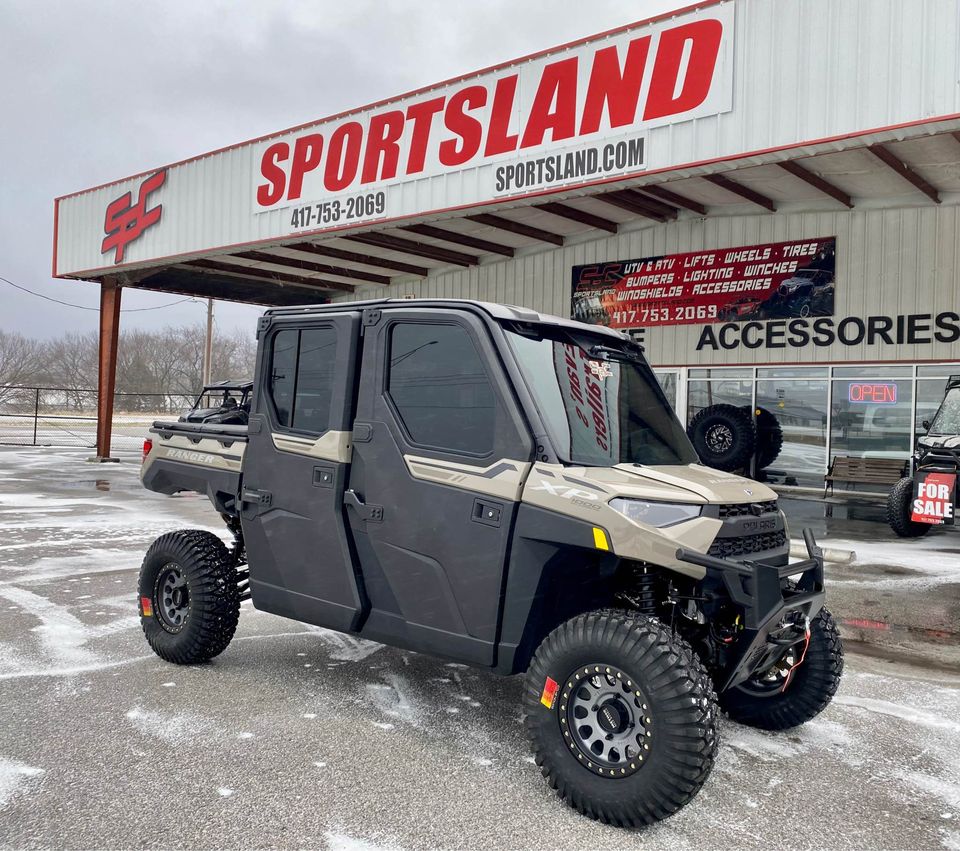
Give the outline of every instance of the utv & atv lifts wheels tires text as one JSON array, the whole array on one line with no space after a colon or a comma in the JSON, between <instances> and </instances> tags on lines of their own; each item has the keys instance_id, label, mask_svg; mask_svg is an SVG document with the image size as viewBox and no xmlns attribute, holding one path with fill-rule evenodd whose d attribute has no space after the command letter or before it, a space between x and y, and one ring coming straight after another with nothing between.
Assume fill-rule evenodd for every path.
<instances>
[{"instance_id":1,"label":"utv & atv lifts wheels tires text","mask_svg":"<svg viewBox=\"0 0 960 851\"><path fill-rule=\"evenodd\" d=\"M843 667L843 652L841 640L833 616L824 607L810 623L810 639L805 651L803 644L796 646L781 663L733 688L720 694L720 705L732 719L744 724L768 730L783 730L798 726L812 719L828 705L838 687Z\"/></svg>"},{"instance_id":2,"label":"utv & atv lifts wheels tires text","mask_svg":"<svg viewBox=\"0 0 960 851\"><path fill-rule=\"evenodd\" d=\"M584 815L621 827L637 827L665 819L695 797L711 771L717 745L717 705L710 678L690 646L657 620L613 609L583 614L557 627L540 645L525 677L524 702L526 724L540 771L562 799Z\"/></svg>"},{"instance_id":3,"label":"utv & atv lifts wheels tires text","mask_svg":"<svg viewBox=\"0 0 960 851\"><path fill-rule=\"evenodd\" d=\"M703 464L727 472L743 468L748 464L756 444L756 433L750 409L727 404L716 404L704 408L695 415L688 426L687 432Z\"/></svg>"},{"instance_id":4,"label":"utv & atv lifts wheels tires text","mask_svg":"<svg viewBox=\"0 0 960 851\"><path fill-rule=\"evenodd\" d=\"M886 513L888 524L898 536L906 538L919 537L928 533L932 527L931 524L912 522L912 508L914 481L910 476L901 479L892 489L887 498Z\"/></svg>"},{"instance_id":5,"label":"utv & atv lifts wheels tires text","mask_svg":"<svg viewBox=\"0 0 960 851\"><path fill-rule=\"evenodd\" d=\"M164 534L153 543L146 554L139 576L139 600L142 628L150 646L162 659L179 664L189 664L207 661L220 653L228 646L237 626L240 604L236 570L231 556L221 540L209 532L187 530Z\"/></svg>"}]
</instances>

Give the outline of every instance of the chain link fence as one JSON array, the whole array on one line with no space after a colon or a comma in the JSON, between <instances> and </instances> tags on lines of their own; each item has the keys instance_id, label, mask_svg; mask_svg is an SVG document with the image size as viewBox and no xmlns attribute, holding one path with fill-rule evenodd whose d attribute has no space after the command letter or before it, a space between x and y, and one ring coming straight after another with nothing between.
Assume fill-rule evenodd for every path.
<instances>
[{"instance_id":1,"label":"chain link fence","mask_svg":"<svg viewBox=\"0 0 960 851\"><path fill-rule=\"evenodd\" d=\"M89 389L41 387L0 387L0 444L15 445L96 448L97 391ZM127 393L116 393L113 420L113 449L139 449L154 419L177 418L192 406L196 396L177 393Z\"/></svg>"}]
</instances>

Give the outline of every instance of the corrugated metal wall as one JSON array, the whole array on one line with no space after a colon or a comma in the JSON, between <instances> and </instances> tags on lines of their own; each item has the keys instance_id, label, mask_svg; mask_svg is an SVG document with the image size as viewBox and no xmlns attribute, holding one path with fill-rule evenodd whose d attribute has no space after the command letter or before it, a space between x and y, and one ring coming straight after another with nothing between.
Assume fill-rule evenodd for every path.
<instances>
[{"instance_id":1,"label":"corrugated metal wall","mask_svg":"<svg viewBox=\"0 0 960 851\"><path fill-rule=\"evenodd\" d=\"M835 323L845 317L890 316L960 311L960 280L956 266L960 257L960 212L955 205L876 210L748 215L673 222L433 277L426 280L363 291L363 298L400 296L468 298L514 304L564 316L570 316L571 272L574 265L683 252L835 235L837 239ZM654 365L716 365L768 363L820 363L883 360L960 360L959 343L846 345L790 347L778 349L695 350L704 326L686 325L647 330L645 340L648 356Z\"/></svg>"}]
</instances>

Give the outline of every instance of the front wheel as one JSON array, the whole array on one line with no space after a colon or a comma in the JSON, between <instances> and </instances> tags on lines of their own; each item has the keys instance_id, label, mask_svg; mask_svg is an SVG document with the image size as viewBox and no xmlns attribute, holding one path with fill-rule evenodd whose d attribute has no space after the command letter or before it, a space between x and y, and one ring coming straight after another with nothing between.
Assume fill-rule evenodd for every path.
<instances>
[{"instance_id":1,"label":"front wheel","mask_svg":"<svg viewBox=\"0 0 960 851\"><path fill-rule=\"evenodd\" d=\"M527 730L543 776L564 801L584 815L621 827L637 827L659 821L676 812L696 795L711 771L718 742L716 698L706 670L688 644L655 619L614 610L584 614L560 625L540 645L525 677L524 704Z\"/></svg>"},{"instance_id":2,"label":"front wheel","mask_svg":"<svg viewBox=\"0 0 960 851\"><path fill-rule=\"evenodd\" d=\"M222 652L232 640L239 618L240 602L235 562L221 540L207 531L185 530L166 534L157 539L148 550L139 574L138 593L142 627L150 647L164 660L178 664L190 664L207 661Z\"/></svg>"},{"instance_id":3,"label":"front wheel","mask_svg":"<svg viewBox=\"0 0 960 851\"><path fill-rule=\"evenodd\" d=\"M931 530L933 524L919 523L912 520L914 480L908 476L899 480L888 495L886 510L887 520L892 529L899 537L910 538L923 536Z\"/></svg>"},{"instance_id":4,"label":"front wheel","mask_svg":"<svg viewBox=\"0 0 960 851\"><path fill-rule=\"evenodd\" d=\"M798 726L810 720L826 708L837 690L843 668L843 651L841 639L834 620L829 611L823 607L810 624L810 636L808 646L798 645L767 671L760 672L743 683L720 694L720 705L734 720L747 725L769 730L783 730Z\"/></svg>"}]
</instances>

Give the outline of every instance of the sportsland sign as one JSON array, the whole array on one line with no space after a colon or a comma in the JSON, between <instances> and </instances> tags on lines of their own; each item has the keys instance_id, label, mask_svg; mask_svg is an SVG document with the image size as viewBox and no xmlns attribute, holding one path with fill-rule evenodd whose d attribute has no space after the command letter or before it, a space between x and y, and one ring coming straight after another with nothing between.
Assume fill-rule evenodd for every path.
<instances>
[{"instance_id":1,"label":"sportsland sign","mask_svg":"<svg viewBox=\"0 0 960 851\"><path fill-rule=\"evenodd\" d=\"M677 164L673 144L654 142L655 129L731 111L733 104L735 2L730 1L614 31L387 101L58 200L55 213L58 245L55 274L77 276L222 247L324 232L356 225L463 208L540 193L553 188L570 188Z\"/></svg>"}]
</instances>

